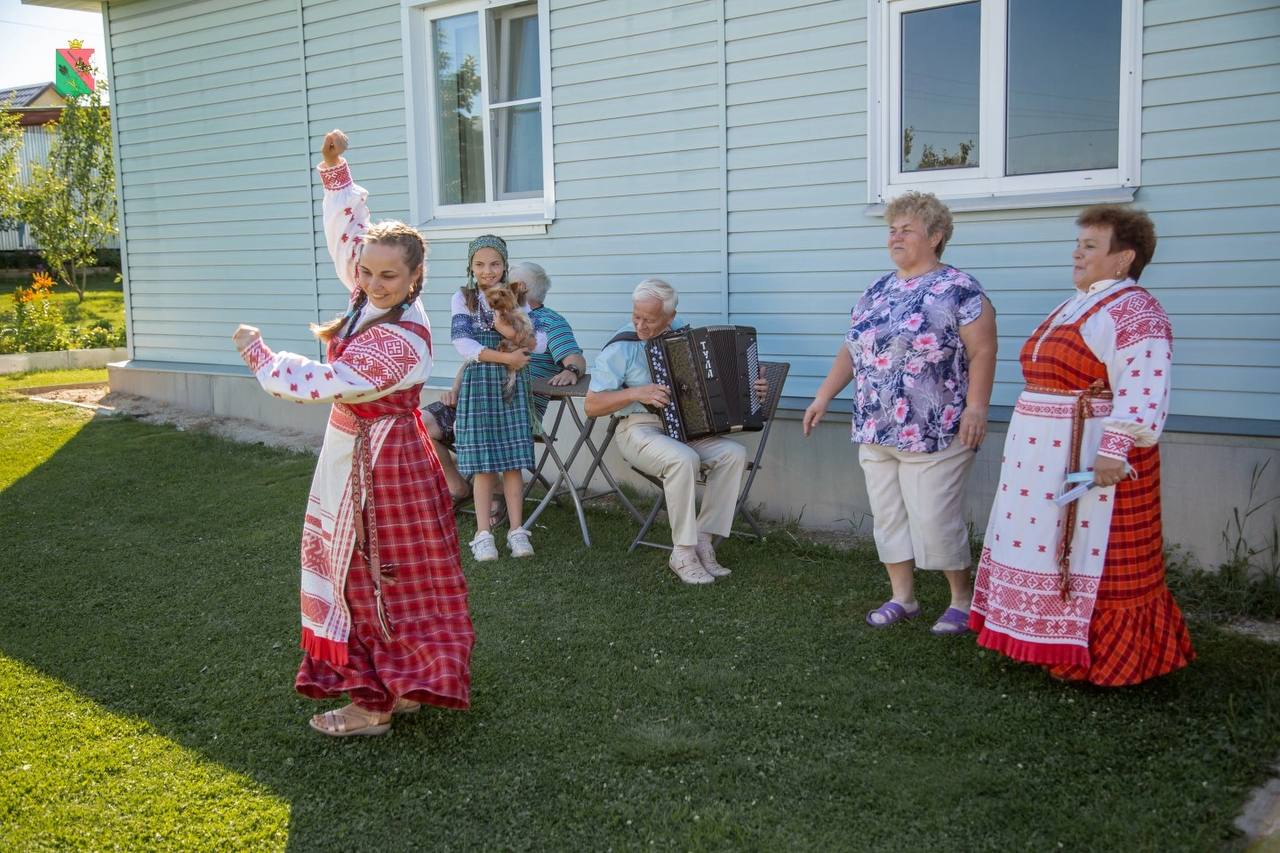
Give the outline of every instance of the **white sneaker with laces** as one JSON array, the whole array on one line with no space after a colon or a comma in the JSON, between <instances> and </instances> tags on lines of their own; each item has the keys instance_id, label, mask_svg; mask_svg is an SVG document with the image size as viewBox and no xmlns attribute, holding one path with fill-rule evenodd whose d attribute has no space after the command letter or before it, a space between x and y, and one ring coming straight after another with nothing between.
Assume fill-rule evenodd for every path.
<instances>
[{"instance_id":1,"label":"white sneaker with laces","mask_svg":"<svg viewBox=\"0 0 1280 853\"><path fill-rule=\"evenodd\" d=\"M700 562L694 549L689 547L678 547L673 549L668 565L683 583L694 585L708 584L714 582L714 577L705 570Z\"/></svg>"},{"instance_id":2,"label":"white sneaker with laces","mask_svg":"<svg viewBox=\"0 0 1280 853\"><path fill-rule=\"evenodd\" d=\"M478 531L475 537L471 540L470 545L474 559L478 562L492 561L497 560L499 556L493 535L488 531Z\"/></svg>"},{"instance_id":3,"label":"white sneaker with laces","mask_svg":"<svg viewBox=\"0 0 1280 853\"><path fill-rule=\"evenodd\" d=\"M518 527L509 531L507 535L507 545L513 557L517 558L534 557L534 551L531 545L529 532L522 527Z\"/></svg>"}]
</instances>

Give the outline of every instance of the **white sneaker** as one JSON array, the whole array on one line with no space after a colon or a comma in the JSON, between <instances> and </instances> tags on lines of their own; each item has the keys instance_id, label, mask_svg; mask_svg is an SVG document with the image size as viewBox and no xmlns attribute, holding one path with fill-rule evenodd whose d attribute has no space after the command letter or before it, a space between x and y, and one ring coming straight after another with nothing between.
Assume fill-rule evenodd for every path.
<instances>
[{"instance_id":1,"label":"white sneaker","mask_svg":"<svg viewBox=\"0 0 1280 853\"><path fill-rule=\"evenodd\" d=\"M470 543L473 557L477 562L493 561L497 560L499 556L493 535L488 531L479 531Z\"/></svg>"},{"instance_id":2,"label":"white sneaker","mask_svg":"<svg viewBox=\"0 0 1280 853\"><path fill-rule=\"evenodd\" d=\"M531 557L534 556L534 551L531 545L529 532L522 527L518 527L509 531L507 535L507 545L511 553L512 557L519 558Z\"/></svg>"},{"instance_id":3,"label":"white sneaker","mask_svg":"<svg viewBox=\"0 0 1280 853\"><path fill-rule=\"evenodd\" d=\"M708 584L714 582L714 577L705 570L692 549L687 549L682 552L674 549L668 563L672 570L684 583L694 585Z\"/></svg>"},{"instance_id":4,"label":"white sneaker","mask_svg":"<svg viewBox=\"0 0 1280 853\"><path fill-rule=\"evenodd\" d=\"M718 562L713 546L709 541L704 543L700 541L695 549L699 560L706 572L716 578L724 577L731 574L731 570Z\"/></svg>"}]
</instances>

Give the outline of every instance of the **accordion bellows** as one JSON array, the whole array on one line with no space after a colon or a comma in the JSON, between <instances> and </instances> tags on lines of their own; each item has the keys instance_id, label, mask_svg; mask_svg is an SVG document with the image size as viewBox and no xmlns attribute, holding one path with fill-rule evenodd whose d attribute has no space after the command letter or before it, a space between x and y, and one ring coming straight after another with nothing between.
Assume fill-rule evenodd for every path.
<instances>
[{"instance_id":1,"label":"accordion bellows","mask_svg":"<svg viewBox=\"0 0 1280 853\"><path fill-rule=\"evenodd\" d=\"M646 341L646 352L653 382L672 388L671 402L658 411L668 436L684 442L710 436L741 431L757 431L763 429L763 403L755 392L754 379L760 374L755 328L746 326L720 325L676 330Z\"/></svg>"}]
</instances>

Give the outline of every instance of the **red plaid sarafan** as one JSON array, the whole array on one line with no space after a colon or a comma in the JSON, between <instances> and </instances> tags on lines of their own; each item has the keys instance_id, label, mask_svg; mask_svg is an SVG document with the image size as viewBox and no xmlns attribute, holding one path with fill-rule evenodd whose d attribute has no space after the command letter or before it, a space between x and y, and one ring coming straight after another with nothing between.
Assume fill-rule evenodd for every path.
<instances>
[{"instance_id":1,"label":"red plaid sarafan","mask_svg":"<svg viewBox=\"0 0 1280 853\"><path fill-rule=\"evenodd\" d=\"M1160 463L1158 447L1131 448L1127 460L1138 475L1117 485L1105 560L1094 612L1089 628L1090 666L1048 666L1051 675L1066 680L1083 680L1106 687L1135 684L1186 666L1195 656L1183 617L1166 584L1160 502ZM1150 298L1141 288L1125 288L1095 304L1077 321L1051 328L1052 316L1046 319L1023 346L1020 356L1025 382L1030 386L1076 392L1098 381L1108 383L1107 367L1090 350L1081 333L1081 327L1096 312L1136 292Z\"/></svg>"},{"instance_id":2,"label":"red plaid sarafan","mask_svg":"<svg viewBox=\"0 0 1280 853\"><path fill-rule=\"evenodd\" d=\"M353 551L344 594L352 616L347 664L339 666L305 655L294 686L302 694L316 699L346 694L361 707L382 712L390 711L398 697L448 708L468 708L470 699L470 657L475 637L470 615L452 504L441 467L417 414L421 386L414 386L366 403L345 405L354 416L368 419L407 413L412 416L394 418L372 468L374 517L364 516L365 525L376 524L382 593L392 636L386 638L379 621L374 585L366 555L358 548Z\"/></svg>"}]
</instances>

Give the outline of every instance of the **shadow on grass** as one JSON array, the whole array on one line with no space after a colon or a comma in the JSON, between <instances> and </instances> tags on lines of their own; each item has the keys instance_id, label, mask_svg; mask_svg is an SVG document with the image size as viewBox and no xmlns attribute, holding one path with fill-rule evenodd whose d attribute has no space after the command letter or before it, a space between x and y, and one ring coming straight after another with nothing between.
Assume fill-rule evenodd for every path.
<instances>
[{"instance_id":1,"label":"shadow on grass","mask_svg":"<svg viewBox=\"0 0 1280 853\"><path fill-rule=\"evenodd\" d=\"M734 577L705 589L684 588L664 569L665 553L624 553L633 527L619 516L592 514L594 549L582 548L571 512L550 510L534 536L536 559L466 566L479 639L474 660L474 709L464 714L432 710L398 721L391 738L338 741L319 737L304 725L315 705L290 691L297 662L297 537L314 459L116 419L92 421L45 463L0 493L0 513L8 531L0 591L11 605L0 612L0 652L30 665L114 713L146 721L156 732L262 784L291 804L289 845L297 849L452 847L591 849L610 847L889 849L945 844L960 848L1211 849L1230 837L1230 821L1280 744L1280 651L1199 625L1194 636L1202 659L1188 671L1138 688L1111 692L1063 685L975 648L971 640L931 638L926 621L881 632L865 629L862 615L883 598L883 577L875 560L780 538L722 546ZM946 607L945 583L924 577L920 596L930 614Z\"/></svg>"}]
</instances>

